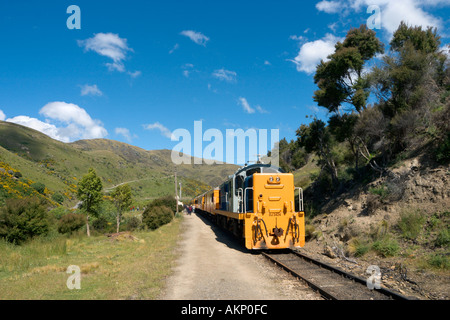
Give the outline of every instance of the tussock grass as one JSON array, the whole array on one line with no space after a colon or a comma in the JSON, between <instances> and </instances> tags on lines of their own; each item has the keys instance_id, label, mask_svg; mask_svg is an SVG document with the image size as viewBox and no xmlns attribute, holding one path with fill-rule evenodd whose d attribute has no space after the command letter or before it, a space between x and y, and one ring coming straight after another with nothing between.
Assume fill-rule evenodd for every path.
<instances>
[{"instance_id":1,"label":"tussock grass","mask_svg":"<svg viewBox=\"0 0 450 320\"><path fill-rule=\"evenodd\" d=\"M417 238L421 232L423 227L426 220L425 216L418 210L405 210L400 214L400 219L398 223L398 226L400 229L404 238L412 240Z\"/></svg>"}]
</instances>

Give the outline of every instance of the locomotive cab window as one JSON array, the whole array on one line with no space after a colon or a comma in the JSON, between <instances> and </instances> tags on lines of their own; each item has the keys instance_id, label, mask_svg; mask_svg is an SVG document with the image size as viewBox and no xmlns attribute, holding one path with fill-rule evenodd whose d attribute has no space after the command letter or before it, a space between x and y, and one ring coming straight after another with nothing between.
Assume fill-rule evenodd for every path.
<instances>
[{"instance_id":1,"label":"locomotive cab window","mask_svg":"<svg viewBox=\"0 0 450 320\"><path fill-rule=\"evenodd\" d=\"M264 174L265 173L281 173L284 172L275 167L264 167L262 169Z\"/></svg>"},{"instance_id":2,"label":"locomotive cab window","mask_svg":"<svg viewBox=\"0 0 450 320\"><path fill-rule=\"evenodd\" d=\"M235 194L238 195L239 189L244 189L244 176L240 175L237 175L235 179Z\"/></svg>"},{"instance_id":3,"label":"locomotive cab window","mask_svg":"<svg viewBox=\"0 0 450 320\"><path fill-rule=\"evenodd\" d=\"M256 173L261 173L261 168L257 168L249 170L246 173L247 177L248 177Z\"/></svg>"}]
</instances>

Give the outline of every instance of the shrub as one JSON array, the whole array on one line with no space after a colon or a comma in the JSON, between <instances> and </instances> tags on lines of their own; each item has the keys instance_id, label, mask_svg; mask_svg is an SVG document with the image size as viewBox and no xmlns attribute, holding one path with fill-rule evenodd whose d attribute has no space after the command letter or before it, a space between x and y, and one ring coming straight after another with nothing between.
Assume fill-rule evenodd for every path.
<instances>
[{"instance_id":1,"label":"shrub","mask_svg":"<svg viewBox=\"0 0 450 320\"><path fill-rule=\"evenodd\" d=\"M376 210L380 208L382 206L382 202L380 196L375 194L372 194L372 193L368 195L366 200L365 213L366 215L370 215L374 214Z\"/></svg>"},{"instance_id":2,"label":"shrub","mask_svg":"<svg viewBox=\"0 0 450 320\"><path fill-rule=\"evenodd\" d=\"M154 230L165 224L169 223L173 218L174 215L172 209L165 206L153 206L146 209L143 214L143 222L149 229Z\"/></svg>"},{"instance_id":3,"label":"shrub","mask_svg":"<svg viewBox=\"0 0 450 320\"><path fill-rule=\"evenodd\" d=\"M69 209L62 206L59 206L49 211L49 216L57 220L59 220L65 215L69 213L70 213L70 211Z\"/></svg>"},{"instance_id":4,"label":"shrub","mask_svg":"<svg viewBox=\"0 0 450 320\"><path fill-rule=\"evenodd\" d=\"M444 247L449 245L450 243L450 229L448 228L444 228L446 229L443 229L439 232L435 241L435 245L439 247Z\"/></svg>"},{"instance_id":5,"label":"shrub","mask_svg":"<svg viewBox=\"0 0 450 320\"><path fill-rule=\"evenodd\" d=\"M141 225L141 220L137 217L134 216L126 220L125 225L125 230L130 231L132 231L138 229Z\"/></svg>"},{"instance_id":6,"label":"shrub","mask_svg":"<svg viewBox=\"0 0 450 320\"><path fill-rule=\"evenodd\" d=\"M57 192L52 195L52 200L53 200L59 204L62 204L64 201L64 196L61 194Z\"/></svg>"},{"instance_id":7,"label":"shrub","mask_svg":"<svg viewBox=\"0 0 450 320\"><path fill-rule=\"evenodd\" d=\"M46 235L49 230L49 223L47 213L43 202L36 198L26 198L22 199L7 199L4 207L0 208L0 238L4 238L9 242L20 244L29 239L41 235Z\"/></svg>"},{"instance_id":8,"label":"shrub","mask_svg":"<svg viewBox=\"0 0 450 320\"><path fill-rule=\"evenodd\" d=\"M38 193L43 194L45 193L45 186L44 184L39 182L34 182L36 183L31 184L31 187L37 191Z\"/></svg>"},{"instance_id":9,"label":"shrub","mask_svg":"<svg viewBox=\"0 0 450 320\"><path fill-rule=\"evenodd\" d=\"M352 238L349 242L347 249L349 253L357 257L360 257L364 255L370 250L370 246L367 241L360 240L359 238Z\"/></svg>"},{"instance_id":10,"label":"shrub","mask_svg":"<svg viewBox=\"0 0 450 320\"><path fill-rule=\"evenodd\" d=\"M58 222L58 232L64 234L69 233L67 234L71 234L74 232L78 230L86 224L86 218L84 215L75 213L69 213L65 215L61 217L61 218Z\"/></svg>"},{"instance_id":11,"label":"shrub","mask_svg":"<svg viewBox=\"0 0 450 320\"><path fill-rule=\"evenodd\" d=\"M405 190L405 186L404 179L400 178L400 179L388 181L386 184L387 192L386 200L391 201L400 201L402 198L404 194Z\"/></svg>"},{"instance_id":12,"label":"shrub","mask_svg":"<svg viewBox=\"0 0 450 320\"><path fill-rule=\"evenodd\" d=\"M382 199L380 200L384 200L388 195L389 190L387 189L385 185L382 185L378 187L373 187L369 188L369 193L374 194L372 195L377 195Z\"/></svg>"},{"instance_id":13,"label":"shrub","mask_svg":"<svg viewBox=\"0 0 450 320\"><path fill-rule=\"evenodd\" d=\"M428 262L429 265L435 268L443 269L445 270L450 269L450 261L448 257L444 255L438 254L434 254L429 257Z\"/></svg>"},{"instance_id":14,"label":"shrub","mask_svg":"<svg viewBox=\"0 0 450 320\"><path fill-rule=\"evenodd\" d=\"M385 238L378 240L377 241L373 243L372 248L380 255L384 257L395 256L398 252L400 248L396 240L386 237Z\"/></svg>"},{"instance_id":15,"label":"shrub","mask_svg":"<svg viewBox=\"0 0 450 320\"><path fill-rule=\"evenodd\" d=\"M176 212L176 207L177 203L174 197L170 196L167 196L163 197L156 199L149 205L150 207L163 206L167 207L172 210L173 213Z\"/></svg>"},{"instance_id":16,"label":"shrub","mask_svg":"<svg viewBox=\"0 0 450 320\"><path fill-rule=\"evenodd\" d=\"M444 164L449 162L450 160L450 133L447 133L446 138L439 145L435 152L435 156L437 161Z\"/></svg>"},{"instance_id":17,"label":"shrub","mask_svg":"<svg viewBox=\"0 0 450 320\"><path fill-rule=\"evenodd\" d=\"M315 230L316 231L314 226L310 224L306 224L305 227L305 240L308 241L313 240L316 236Z\"/></svg>"},{"instance_id":18,"label":"shrub","mask_svg":"<svg viewBox=\"0 0 450 320\"><path fill-rule=\"evenodd\" d=\"M95 231L103 232L115 232L114 225L113 227L112 222L109 221L106 216L102 215L95 220L93 221L92 226L93 226Z\"/></svg>"},{"instance_id":19,"label":"shrub","mask_svg":"<svg viewBox=\"0 0 450 320\"><path fill-rule=\"evenodd\" d=\"M418 210L408 210L401 213L399 223L398 221L398 226L400 229L404 238L412 240L417 238L420 233L425 222L425 218L422 213Z\"/></svg>"}]
</instances>

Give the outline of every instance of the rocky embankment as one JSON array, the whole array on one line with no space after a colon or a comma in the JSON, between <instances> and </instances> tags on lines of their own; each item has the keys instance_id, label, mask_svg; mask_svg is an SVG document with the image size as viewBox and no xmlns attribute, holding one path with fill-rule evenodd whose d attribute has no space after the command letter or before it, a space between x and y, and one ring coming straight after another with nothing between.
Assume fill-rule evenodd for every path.
<instances>
[{"instance_id":1,"label":"rocky embankment","mask_svg":"<svg viewBox=\"0 0 450 320\"><path fill-rule=\"evenodd\" d=\"M450 290L449 247L450 199L450 168L446 166L433 166L417 157L403 162L401 166L391 170L388 174L363 187L356 187L332 200L322 207L321 213L312 220L307 228L308 241L304 250L333 264L337 264L358 274L362 277L368 276L365 272L369 265L379 265L382 275L383 285L407 295L414 296L421 299L449 299Z\"/></svg>"}]
</instances>

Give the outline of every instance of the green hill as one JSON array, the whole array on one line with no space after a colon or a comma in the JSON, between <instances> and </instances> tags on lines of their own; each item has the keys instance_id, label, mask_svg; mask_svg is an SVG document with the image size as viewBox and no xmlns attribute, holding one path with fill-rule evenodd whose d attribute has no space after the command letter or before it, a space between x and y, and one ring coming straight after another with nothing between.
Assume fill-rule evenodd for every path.
<instances>
[{"instance_id":1,"label":"green hill","mask_svg":"<svg viewBox=\"0 0 450 320\"><path fill-rule=\"evenodd\" d=\"M129 183L132 188L134 196L137 201L142 201L169 194L174 194L174 174L177 170L178 179L182 184L183 197L191 197L207 189L211 186L216 186L236 170L237 166L228 164L218 165L174 165L171 160L171 150L156 150L148 151L125 143L105 139L83 140L70 143L64 143L53 139L35 130L12 123L0 121L0 185L4 191L0 191L0 204L8 197L24 196L28 193L21 189L27 188L37 182L44 184L47 189L44 195L49 198L56 192L64 195L66 203L71 205L76 202L75 196L77 183L90 167L94 168L102 179L105 191L111 190L114 186L124 183ZM6 171L20 172L15 176Z\"/></svg>"}]
</instances>

